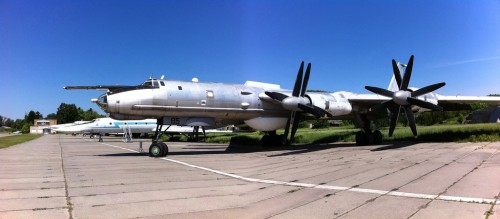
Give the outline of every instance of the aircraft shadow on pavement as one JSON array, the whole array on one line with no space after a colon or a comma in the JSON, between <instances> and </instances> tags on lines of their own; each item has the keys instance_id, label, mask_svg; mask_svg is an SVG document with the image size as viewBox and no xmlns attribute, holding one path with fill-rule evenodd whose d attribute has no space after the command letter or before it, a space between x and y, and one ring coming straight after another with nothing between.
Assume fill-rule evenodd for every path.
<instances>
[{"instance_id":1,"label":"aircraft shadow on pavement","mask_svg":"<svg viewBox=\"0 0 500 219\"><path fill-rule=\"evenodd\" d=\"M263 147L259 145L230 144L229 146L217 145L187 145L183 147L181 151L170 151L168 156L183 155L197 155L210 154L214 155L219 154L238 154L258 152L275 152L284 151L280 153L268 155L268 157L275 157L288 156L320 151L329 149L338 148L361 147L356 145L355 143L345 143L325 144L314 143L312 144L305 144L284 146L268 147ZM373 152L396 149L402 148L415 145L417 143L411 142L396 142L386 145L369 150ZM128 152L124 153L116 153L96 155L96 156L115 157L149 156L147 149L146 147L143 153Z\"/></svg>"},{"instance_id":2,"label":"aircraft shadow on pavement","mask_svg":"<svg viewBox=\"0 0 500 219\"><path fill-rule=\"evenodd\" d=\"M268 155L268 157L286 156L291 155L307 153L312 152L334 148L345 147L353 147L357 146L353 143L344 143L340 144L306 144L285 146L267 147L263 147L259 145L253 145L231 144L225 148L218 145L189 145L185 147L183 151L177 151L169 152L169 155L189 155L212 154L238 154L243 153L264 152L268 152L285 151L284 153L278 154Z\"/></svg>"},{"instance_id":3,"label":"aircraft shadow on pavement","mask_svg":"<svg viewBox=\"0 0 500 219\"><path fill-rule=\"evenodd\" d=\"M385 145L381 147L379 147L371 150L369 150L374 152L376 151L380 151L396 149L403 148L415 145L418 143L416 142L392 142L388 145Z\"/></svg>"},{"instance_id":4,"label":"aircraft shadow on pavement","mask_svg":"<svg viewBox=\"0 0 500 219\"><path fill-rule=\"evenodd\" d=\"M111 157L131 157L148 156L150 155L146 152L140 153L129 152L125 152L127 153L118 153L102 154L94 155L94 156Z\"/></svg>"}]
</instances>

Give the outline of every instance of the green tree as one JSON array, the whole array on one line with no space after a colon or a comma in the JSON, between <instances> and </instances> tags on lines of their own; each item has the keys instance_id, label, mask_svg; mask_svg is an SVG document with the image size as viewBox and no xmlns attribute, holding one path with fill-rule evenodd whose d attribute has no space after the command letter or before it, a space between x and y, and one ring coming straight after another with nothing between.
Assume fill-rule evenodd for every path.
<instances>
[{"instance_id":1,"label":"green tree","mask_svg":"<svg viewBox=\"0 0 500 219\"><path fill-rule=\"evenodd\" d=\"M79 120L80 120L84 118L85 116L85 112L82 108L78 107L77 109L79 117L78 121Z\"/></svg>"},{"instance_id":2,"label":"green tree","mask_svg":"<svg viewBox=\"0 0 500 219\"><path fill-rule=\"evenodd\" d=\"M0 115L0 127L5 126L5 123L8 118L4 117Z\"/></svg>"},{"instance_id":3,"label":"green tree","mask_svg":"<svg viewBox=\"0 0 500 219\"><path fill-rule=\"evenodd\" d=\"M25 123L23 119L16 119L14 123L14 126L11 127L17 130L21 130L24 124Z\"/></svg>"},{"instance_id":4,"label":"green tree","mask_svg":"<svg viewBox=\"0 0 500 219\"><path fill-rule=\"evenodd\" d=\"M57 115L55 113L51 113L47 115L46 118L47 119L56 119L57 121Z\"/></svg>"},{"instance_id":5,"label":"green tree","mask_svg":"<svg viewBox=\"0 0 500 219\"><path fill-rule=\"evenodd\" d=\"M29 124L32 125L33 125L35 120L39 119L43 119L43 115L40 112L36 111L36 112L32 110L30 110L28 114L25 114L24 121L24 122Z\"/></svg>"},{"instance_id":6,"label":"green tree","mask_svg":"<svg viewBox=\"0 0 500 219\"><path fill-rule=\"evenodd\" d=\"M100 115L91 108L88 109L88 110L84 112L82 119L86 121L90 121L94 119L102 117L101 115Z\"/></svg>"},{"instance_id":7,"label":"green tree","mask_svg":"<svg viewBox=\"0 0 500 219\"><path fill-rule=\"evenodd\" d=\"M5 119L4 126L11 127L11 128L15 127L15 121L9 118L8 117L6 121Z\"/></svg>"},{"instance_id":8,"label":"green tree","mask_svg":"<svg viewBox=\"0 0 500 219\"><path fill-rule=\"evenodd\" d=\"M77 121L81 119L79 112L75 104L71 104L61 103L57 110L57 119L59 124L70 123Z\"/></svg>"}]
</instances>

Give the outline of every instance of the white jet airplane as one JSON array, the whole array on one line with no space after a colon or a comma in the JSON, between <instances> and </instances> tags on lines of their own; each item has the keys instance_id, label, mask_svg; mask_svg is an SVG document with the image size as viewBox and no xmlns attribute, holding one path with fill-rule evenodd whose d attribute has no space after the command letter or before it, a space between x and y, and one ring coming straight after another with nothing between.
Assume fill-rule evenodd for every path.
<instances>
[{"instance_id":1,"label":"white jet airplane","mask_svg":"<svg viewBox=\"0 0 500 219\"><path fill-rule=\"evenodd\" d=\"M99 135L99 141L102 141L102 135L111 133L124 134L125 137L137 136L140 134L146 134L155 131L157 127L157 119L133 120L117 120L110 118L98 118L88 122L82 122L68 123L73 125L58 126L53 128L54 131L59 133L76 134L80 133L83 134L90 134L91 138L95 135ZM188 136L190 140L197 140L198 136L197 127L192 127L172 125L161 129L162 133L179 134L183 134ZM203 129L203 133L208 132L217 132L217 130L207 130ZM127 141L132 139L128 138Z\"/></svg>"},{"instance_id":2,"label":"white jet airplane","mask_svg":"<svg viewBox=\"0 0 500 219\"><path fill-rule=\"evenodd\" d=\"M293 90L281 89L280 85L249 81L244 84L202 83L197 80L190 82L158 79L150 79L138 86L69 86L64 89L83 89L104 90L108 91L93 101L114 119L134 119L157 118L159 126L155 132L161 131L161 125L205 126L219 127L243 121L252 128L267 132L260 141L265 146L287 144L293 141L300 119L354 119L361 130L356 133L356 144L361 145L380 144L383 136L379 130L372 131L371 120L390 115L391 120L389 132L389 137L393 134L400 111L404 111L407 117L413 134L417 135L414 113L429 110L456 110L462 107L470 107L470 103L482 103L500 105L500 97L472 96L444 96L432 93L446 84L439 83L420 88L409 87L414 57L412 55L407 65L392 60L394 74L393 79L388 89L367 86L364 88L376 94L356 94L344 91L331 93L319 92L306 92L311 68L310 62L303 76L304 61L300 66ZM165 143L154 140L149 149L150 156L155 157L166 156L168 148ZM276 129L285 128L285 135L276 135ZM290 140L287 139L290 132Z\"/></svg>"},{"instance_id":3,"label":"white jet airplane","mask_svg":"<svg viewBox=\"0 0 500 219\"><path fill-rule=\"evenodd\" d=\"M99 135L100 137L99 141L103 141L102 140L101 136L105 134L114 133L121 133L129 135L136 134L148 133L153 131L156 127L156 119L135 120L131 120L121 121L110 118L98 118L89 122L66 126L56 127L53 130L59 133L64 133L75 134L80 133L84 134L88 133L92 137L95 135Z\"/></svg>"}]
</instances>

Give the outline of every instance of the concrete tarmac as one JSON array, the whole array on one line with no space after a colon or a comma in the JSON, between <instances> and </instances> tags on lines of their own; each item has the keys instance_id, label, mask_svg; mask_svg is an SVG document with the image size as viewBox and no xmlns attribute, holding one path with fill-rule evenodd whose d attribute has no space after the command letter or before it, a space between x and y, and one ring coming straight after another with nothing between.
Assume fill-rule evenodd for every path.
<instances>
[{"instance_id":1,"label":"concrete tarmac","mask_svg":"<svg viewBox=\"0 0 500 219\"><path fill-rule=\"evenodd\" d=\"M500 142L460 143L401 143L373 146L356 146L351 143L341 143L314 145L302 145L268 149L264 149L259 146L242 146L222 144L167 142L171 153L165 158L150 158L146 152L139 153L139 139L132 143L122 143L119 138L105 137L103 143L77 136L59 135L47 135L36 140L0 150L0 218L218 218L495 218L500 219ZM146 151L150 143L144 139L143 147Z\"/></svg>"}]
</instances>

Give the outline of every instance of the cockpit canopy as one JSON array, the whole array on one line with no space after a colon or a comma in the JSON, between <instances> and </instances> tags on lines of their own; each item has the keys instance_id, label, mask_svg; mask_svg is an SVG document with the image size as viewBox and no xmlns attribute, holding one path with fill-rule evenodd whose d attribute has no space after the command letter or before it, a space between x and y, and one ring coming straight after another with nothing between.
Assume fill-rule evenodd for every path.
<instances>
[{"instance_id":1,"label":"cockpit canopy","mask_svg":"<svg viewBox=\"0 0 500 219\"><path fill-rule=\"evenodd\" d=\"M160 80L151 78L149 79L147 79L141 86L145 87L154 88L158 88L161 86L159 85L164 86L165 86L164 82Z\"/></svg>"}]
</instances>

